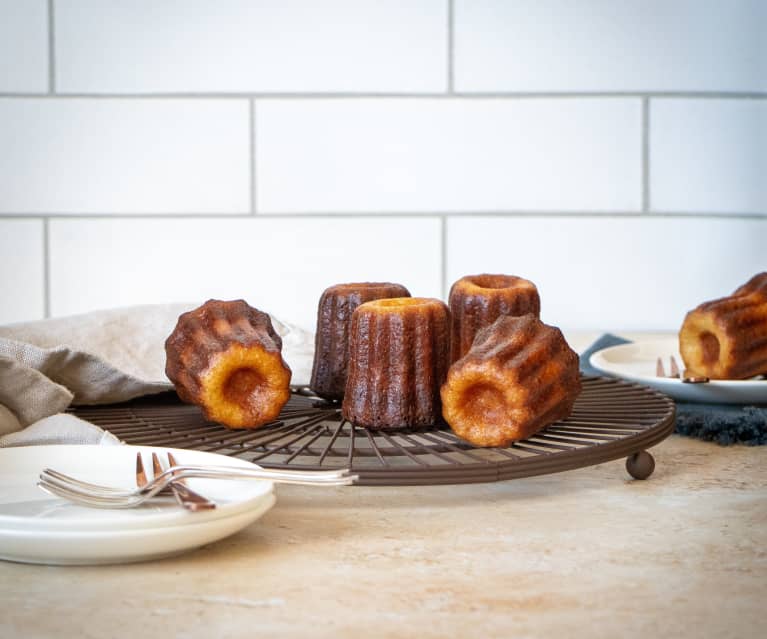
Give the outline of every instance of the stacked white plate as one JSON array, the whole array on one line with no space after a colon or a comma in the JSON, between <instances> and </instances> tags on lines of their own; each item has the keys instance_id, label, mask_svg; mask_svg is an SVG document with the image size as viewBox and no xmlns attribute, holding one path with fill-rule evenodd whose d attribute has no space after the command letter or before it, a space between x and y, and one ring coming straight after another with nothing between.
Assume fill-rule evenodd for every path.
<instances>
[{"instance_id":1,"label":"stacked white plate","mask_svg":"<svg viewBox=\"0 0 767 639\"><path fill-rule=\"evenodd\" d=\"M656 376L656 363L660 357L666 372L670 372L670 357L674 356L679 366L683 366L683 361L678 351L678 339L674 337L636 342L614 346L593 353L589 363L600 372L652 387L678 400L690 402L738 404L767 404L767 379L759 378L744 380L714 380L706 383L690 384L675 378L660 377Z\"/></svg>"},{"instance_id":2,"label":"stacked white plate","mask_svg":"<svg viewBox=\"0 0 767 639\"><path fill-rule=\"evenodd\" d=\"M184 510L171 497L153 500L137 508L121 510L105 510L78 506L43 492L36 484L40 471L48 467L89 482L134 489L136 455L140 450L148 463L152 452L172 452L179 464L224 465L253 468L257 466L242 460L206 452L135 446L63 446L37 446L0 449L0 559L31 563L54 564L93 564L134 562L174 555L224 538L248 526L266 512L275 502L272 482L259 480L236 480L190 479L189 486L217 503L217 509L194 513Z\"/></svg>"}]
</instances>

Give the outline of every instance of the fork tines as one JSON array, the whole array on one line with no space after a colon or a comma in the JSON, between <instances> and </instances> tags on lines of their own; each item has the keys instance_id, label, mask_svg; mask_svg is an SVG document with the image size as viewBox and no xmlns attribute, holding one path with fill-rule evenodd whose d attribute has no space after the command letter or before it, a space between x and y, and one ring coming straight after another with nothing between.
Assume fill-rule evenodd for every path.
<instances>
[{"instance_id":1,"label":"fork tines","mask_svg":"<svg viewBox=\"0 0 767 639\"><path fill-rule=\"evenodd\" d=\"M674 356L672 355L670 358L670 372L667 376L666 374L662 359L661 357L658 357L656 361L656 377L681 378L682 376L680 372L680 369Z\"/></svg>"}]
</instances>

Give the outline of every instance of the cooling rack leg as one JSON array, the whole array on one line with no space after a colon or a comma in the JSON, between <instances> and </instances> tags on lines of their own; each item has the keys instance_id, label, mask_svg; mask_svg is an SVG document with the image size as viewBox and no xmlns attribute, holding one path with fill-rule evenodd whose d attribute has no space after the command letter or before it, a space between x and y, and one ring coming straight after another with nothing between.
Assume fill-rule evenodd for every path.
<instances>
[{"instance_id":1,"label":"cooling rack leg","mask_svg":"<svg viewBox=\"0 0 767 639\"><path fill-rule=\"evenodd\" d=\"M653 473L655 466L655 461L652 455L646 451L638 451L627 458L626 463L626 468L629 474L635 479L642 480L646 479Z\"/></svg>"}]
</instances>

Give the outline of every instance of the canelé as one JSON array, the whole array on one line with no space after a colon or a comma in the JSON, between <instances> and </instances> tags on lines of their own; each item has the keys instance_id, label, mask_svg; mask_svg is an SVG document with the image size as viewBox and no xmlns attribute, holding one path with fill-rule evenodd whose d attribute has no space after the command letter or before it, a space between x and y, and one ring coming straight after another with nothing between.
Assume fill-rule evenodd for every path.
<instances>
[{"instance_id":1,"label":"canel\u00e9","mask_svg":"<svg viewBox=\"0 0 767 639\"><path fill-rule=\"evenodd\" d=\"M491 325L480 330L469 352L451 366L441 392L444 419L458 436L477 446L502 447L531 436L547 425L569 416L581 388L578 356L568 345L559 329L545 324L532 314L519 317L501 316Z\"/></svg>"},{"instance_id":2,"label":"canel\u00e9","mask_svg":"<svg viewBox=\"0 0 767 639\"><path fill-rule=\"evenodd\" d=\"M349 354L349 330L353 312L360 304L377 299L400 297L410 297L409 291L400 284L385 282L356 283L338 284L330 287L323 292L318 307L314 358L310 386L317 395L326 399L339 400L343 397L346 383Z\"/></svg>"},{"instance_id":3,"label":"canel\u00e9","mask_svg":"<svg viewBox=\"0 0 767 639\"><path fill-rule=\"evenodd\" d=\"M210 300L198 308L181 315L175 328L166 341L166 374L173 383L181 400L200 406L206 418L233 428L254 428L276 419L282 407L289 400L291 371L281 356L282 340L273 327L269 315L250 306L244 300L228 301Z\"/></svg>"},{"instance_id":4,"label":"canel\u00e9","mask_svg":"<svg viewBox=\"0 0 767 639\"><path fill-rule=\"evenodd\" d=\"M736 290L733 295L704 303L687 313L679 333L679 349L686 368L686 374L714 379L745 379L767 372L767 273L761 273Z\"/></svg>"},{"instance_id":5,"label":"canel\u00e9","mask_svg":"<svg viewBox=\"0 0 767 639\"><path fill-rule=\"evenodd\" d=\"M449 310L441 300L426 298L391 298L362 303L353 313L350 334L349 369L341 412L346 420L374 429L391 429L403 427L432 425L440 419L440 386L444 380L448 365Z\"/></svg>"},{"instance_id":6,"label":"canel\u00e9","mask_svg":"<svg viewBox=\"0 0 767 639\"><path fill-rule=\"evenodd\" d=\"M449 296L449 306L451 314L451 363L464 355L470 348L478 331L491 324L501 315L519 316L529 314L540 316L540 299L536 286L528 280L515 276L499 274L481 274L462 277L452 285Z\"/></svg>"}]
</instances>

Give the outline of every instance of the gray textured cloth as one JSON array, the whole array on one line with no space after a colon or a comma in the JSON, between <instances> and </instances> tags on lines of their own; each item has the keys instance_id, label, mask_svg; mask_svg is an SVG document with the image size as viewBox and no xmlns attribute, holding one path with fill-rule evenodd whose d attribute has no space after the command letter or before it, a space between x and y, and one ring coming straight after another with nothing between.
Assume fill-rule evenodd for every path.
<instances>
[{"instance_id":1,"label":"gray textured cloth","mask_svg":"<svg viewBox=\"0 0 767 639\"><path fill-rule=\"evenodd\" d=\"M59 415L71 404L108 404L173 389L164 372L165 360L164 341L173 329L180 314L198 305L190 304L152 305L108 310L73 316L0 327L0 446L40 443L106 443L102 429L70 415ZM307 384L310 376L313 353L313 334L272 318L275 329L283 338L283 356L293 372L292 384Z\"/></svg>"}]
</instances>

